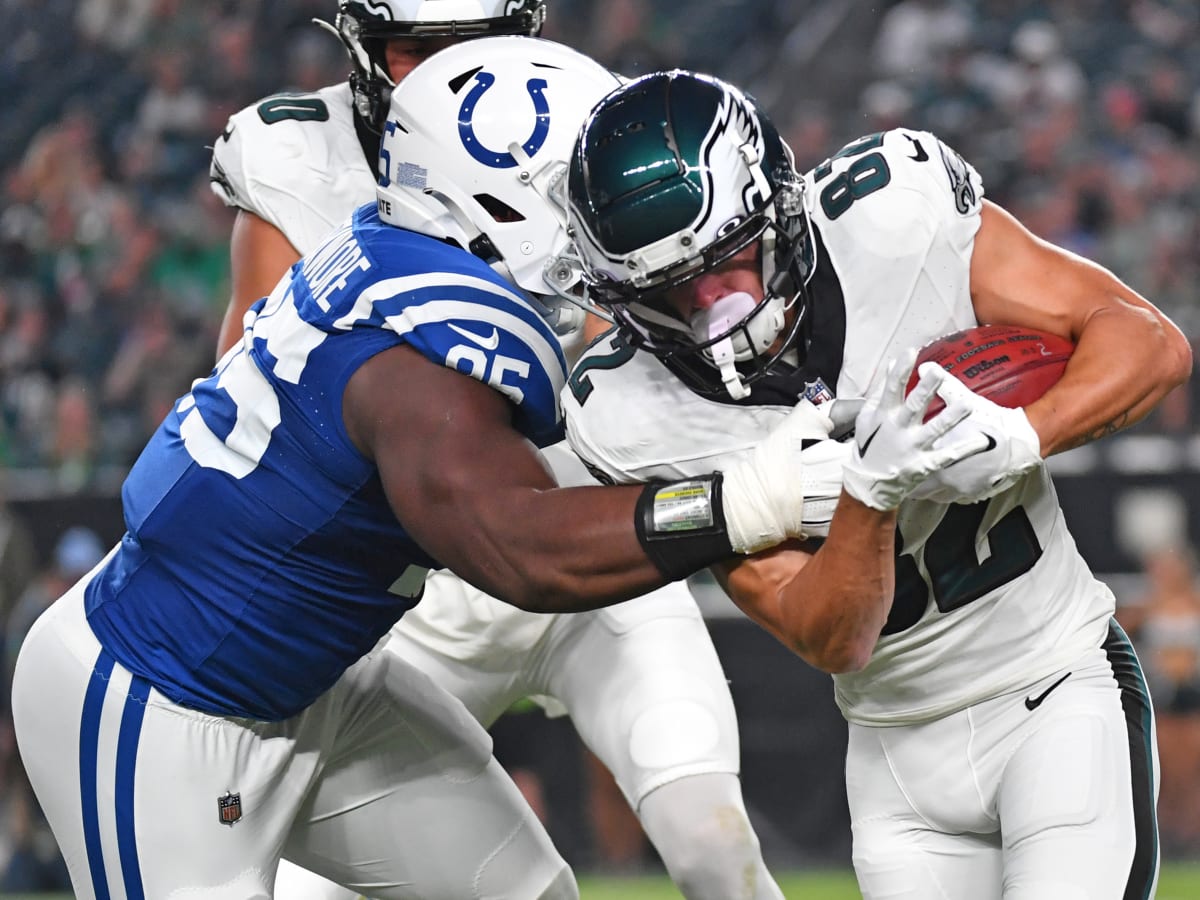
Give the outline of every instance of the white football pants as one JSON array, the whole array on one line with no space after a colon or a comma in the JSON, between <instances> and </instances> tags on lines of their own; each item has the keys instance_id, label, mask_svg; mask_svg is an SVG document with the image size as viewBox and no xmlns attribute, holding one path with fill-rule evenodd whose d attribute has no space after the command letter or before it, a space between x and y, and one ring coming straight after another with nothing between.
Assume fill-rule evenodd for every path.
<instances>
[{"instance_id":1,"label":"white football pants","mask_svg":"<svg viewBox=\"0 0 1200 900\"><path fill-rule=\"evenodd\" d=\"M895 727L850 726L847 777L855 869L865 900L1112 900L1153 896L1158 870L1156 805L1158 781L1153 712L1131 645L1114 622L1107 643L1067 668L1026 686L930 723Z\"/></svg>"},{"instance_id":2,"label":"white football pants","mask_svg":"<svg viewBox=\"0 0 1200 900\"><path fill-rule=\"evenodd\" d=\"M395 654L378 648L351 667L331 689L300 715L275 723L208 715L172 703L140 677L132 676L99 646L84 617L81 583L41 616L22 646L13 681L13 713L21 759L69 866L76 898L258 900L271 897L281 853L323 875L378 898L463 900L485 897L572 900L578 896L573 876L512 781L491 755L490 737L461 703Z\"/></svg>"}]
</instances>

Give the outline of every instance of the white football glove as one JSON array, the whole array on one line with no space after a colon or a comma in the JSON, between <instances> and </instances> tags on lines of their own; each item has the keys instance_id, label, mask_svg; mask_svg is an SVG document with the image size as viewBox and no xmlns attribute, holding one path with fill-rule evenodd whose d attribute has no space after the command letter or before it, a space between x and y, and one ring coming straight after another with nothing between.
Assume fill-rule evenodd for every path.
<instances>
[{"instance_id":1,"label":"white football glove","mask_svg":"<svg viewBox=\"0 0 1200 900\"><path fill-rule=\"evenodd\" d=\"M905 399L904 392L916 352L910 351L901 358L889 362L880 399L863 407L857 418L854 447L845 466L843 479L846 492L868 506L878 510L893 510L918 485L933 473L986 448L988 439L978 431L950 437L952 428L968 416L970 409L961 397L946 398L946 407L926 423L921 420L941 381L931 369L921 366L921 379ZM932 368L942 371L935 363Z\"/></svg>"},{"instance_id":2,"label":"white football glove","mask_svg":"<svg viewBox=\"0 0 1200 900\"><path fill-rule=\"evenodd\" d=\"M805 512L808 496L828 498L829 492L840 493L841 461L848 451L836 442L827 439L834 427L833 420L809 401L803 399L775 429L755 446L747 458L737 461L724 470L722 497L727 533L734 551L741 553L751 553L777 544L789 537L806 537ZM828 510L817 506L815 512L818 522L827 517Z\"/></svg>"},{"instance_id":3,"label":"white football glove","mask_svg":"<svg viewBox=\"0 0 1200 900\"><path fill-rule=\"evenodd\" d=\"M969 412L941 441L954 441L971 434L982 435L988 443L982 451L952 464L934 473L911 493L911 497L946 503L971 503L987 499L1009 488L1042 462L1040 439L1023 410L1006 408L974 393L956 378L933 363L925 363L937 369L938 393L948 405L952 400L965 406Z\"/></svg>"}]
</instances>

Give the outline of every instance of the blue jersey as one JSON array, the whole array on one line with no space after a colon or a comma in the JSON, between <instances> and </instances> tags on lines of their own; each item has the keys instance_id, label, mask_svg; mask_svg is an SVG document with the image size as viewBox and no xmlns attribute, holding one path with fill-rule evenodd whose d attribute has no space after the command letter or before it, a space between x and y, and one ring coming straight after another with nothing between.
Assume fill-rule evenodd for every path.
<instances>
[{"instance_id":1,"label":"blue jersey","mask_svg":"<svg viewBox=\"0 0 1200 900\"><path fill-rule=\"evenodd\" d=\"M562 438L558 393L565 380L565 361L554 333L532 303L475 256L444 243L383 224L371 206L363 207L251 309L242 344L227 353L213 373L177 402L137 461L122 488L126 533L118 550L86 590L88 620L100 641L120 663L178 703L212 713L275 720L295 715L325 691L417 601L427 568L437 566L393 515L374 465L354 447L343 426L342 395L349 378L369 357L400 344L493 387L512 401L514 426L540 447Z\"/></svg>"}]
</instances>

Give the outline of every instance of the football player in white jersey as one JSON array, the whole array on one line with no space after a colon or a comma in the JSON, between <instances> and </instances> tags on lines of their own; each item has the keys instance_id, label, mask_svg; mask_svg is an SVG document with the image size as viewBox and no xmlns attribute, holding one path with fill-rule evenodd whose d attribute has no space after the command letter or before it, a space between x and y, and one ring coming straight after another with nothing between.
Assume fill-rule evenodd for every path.
<instances>
[{"instance_id":1,"label":"football player in white jersey","mask_svg":"<svg viewBox=\"0 0 1200 900\"><path fill-rule=\"evenodd\" d=\"M425 601L397 625L391 648L460 698L486 728L524 695L540 696L548 710L568 713L585 743L610 770L679 888L690 900L781 897L766 867L740 791L738 730L730 690L699 611L684 582L672 584L633 604L566 618L532 614L500 602L443 570L429 576ZM388 93L421 59L452 42L490 34L537 34L546 11L542 0L382 0L372 3L349 0L339 5L335 29L349 50L354 69L350 81L311 94L272 96L234 115L215 146L211 168L214 191L238 211L231 242L233 294L219 340L221 353L241 339L243 314L250 304L270 291L282 273L360 205L375 196L375 161ZM291 900L349 896L331 884L321 888L285 863L279 876L279 892ZM585 470L564 446L545 451L560 483L592 484ZM446 113L457 111L462 99L446 91ZM583 332L579 328L567 353L578 352Z\"/></svg>"},{"instance_id":2,"label":"football player in white jersey","mask_svg":"<svg viewBox=\"0 0 1200 900\"><path fill-rule=\"evenodd\" d=\"M568 374L542 264L566 245L565 222L551 205L581 121L615 81L602 66L561 45L524 37L497 37L440 51L393 91L381 146L377 203L362 205L246 312L243 338L173 406L131 470L121 490L127 531L109 554L39 618L23 642L12 679L12 717L23 762L70 870L76 898L270 897L281 856L354 890L382 898L577 898L574 877L520 793L492 756L486 731L451 694L383 644L392 625L420 601L427 570L447 564L487 592L532 612L578 612L632 599L717 561L805 534L806 438L826 437L833 423L813 407L800 407L742 464L671 485L559 487L534 449L562 439L560 396ZM928 377L906 402L897 379L881 404L858 417L880 427L871 449L848 460L869 498L904 496L929 474L984 446L976 433L949 439L954 449L935 446L969 411L956 401L926 425L920 419L937 381ZM858 537L890 537L892 512L847 505L818 558L854 558L855 569L891 571L891 553L860 559ZM481 101L447 109L443 95L452 85ZM439 167L460 152L476 160L447 178Z\"/></svg>"},{"instance_id":3,"label":"football player in white jersey","mask_svg":"<svg viewBox=\"0 0 1200 900\"><path fill-rule=\"evenodd\" d=\"M984 195L977 171L931 133L902 129L864 136L801 177L771 122L750 98L716 78L678 71L648 75L620 88L595 108L579 137L569 176L570 227L576 249L564 265L581 265L591 299L610 310L619 327L584 353L563 395L569 442L593 469L620 483L674 479L732 463L798 401L880 395L890 357L976 323L1017 324L1070 338L1077 347L1061 381L1022 412L980 401L960 427L991 438L992 448L937 472L898 508L894 597L880 607L844 604L798 587L821 555L799 541L765 556L715 568L736 603L805 659L834 674L835 697L850 725L847 776L856 876L867 900L1149 898L1157 878L1155 742L1151 704L1131 646L1113 619L1114 595L1090 573L1067 529L1043 458L1135 423L1190 373L1191 353L1185 337L1163 314L1107 270L1038 239ZM832 640L853 616L859 628L852 651ZM858 420L858 445L876 440ZM955 397L967 389L955 382L939 391Z\"/></svg>"}]
</instances>

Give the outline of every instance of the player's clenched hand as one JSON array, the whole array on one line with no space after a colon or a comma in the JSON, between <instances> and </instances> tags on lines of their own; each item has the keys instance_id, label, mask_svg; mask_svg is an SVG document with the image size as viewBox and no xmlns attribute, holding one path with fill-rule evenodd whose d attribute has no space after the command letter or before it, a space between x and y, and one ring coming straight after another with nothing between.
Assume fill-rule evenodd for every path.
<instances>
[{"instance_id":1,"label":"player's clenched hand","mask_svg":"<svg viewBox=\"0 0 1200 900\"><path fill-rule=\"evenodd\" d=\"M827 438L834 428L833 420L809 401L803 399L777 427L754 448L748 458L734 463L724 471L723 502L727 532L734 550L740 553L751 553L777 544L790 537L808 537L805 514L809 499L825 498L825 505L813 504L817 520L813 529L827 528L827 520L831 513L827 502L831 491L835 498L840 492L842 463L849 449ZM810 533L825 533L819 529Z\"/></svg>"},{"instance_id":2,"label":"player's clenched hand","mask_svg":"<svg viewBox=\"0 0 1200 900\"><path fill-rule=\"evenodd\" d=\"M971 435L981 436L985 442L983 449L936 472L912 492L911 497L947 503L956 502L970 503L987 499L1005 490L1042 462L1039 437L1022 410L1005 408L973 392L952 375L937 367L938 393L948 404L953 401L968 409L968 415L940 440L944 442L956 441Z\"/></svg>"},{"instance_id":3,"label":"player's clenched hand","mask_svg":"<svg viewBox=\"0 0 1200 900\"><path fill-rule=\"evenodd\" d=\"M952 429L969 415L970 408L958 397L947 398L945 408L927 422L922 419L941 381L937 373L944 371L935 364L922 365L918 383L905 398L904 391L915 355L911 350L901 359L893 359L888 366L882 393L876 402L867 404L858 415L852 453L846 463L843 478L846 492L866 505L879 510L893 510L918 485L933 473L986 448L985 436L977 432L952 435Z\"/></svg>"}]
</instances>

